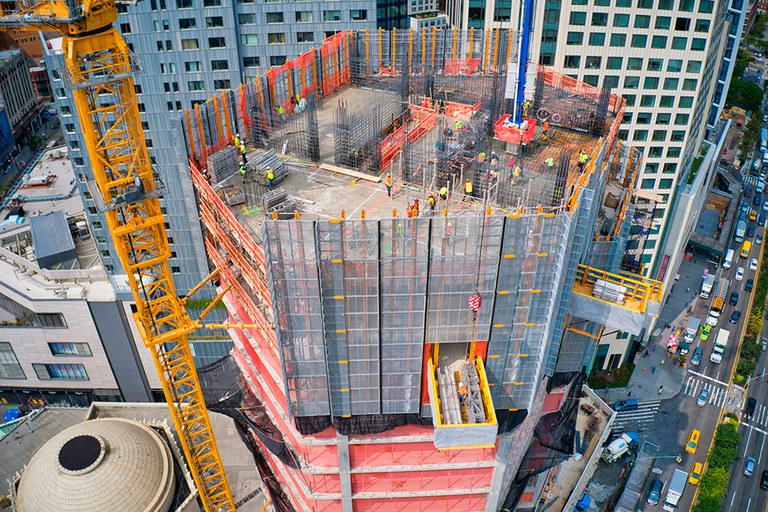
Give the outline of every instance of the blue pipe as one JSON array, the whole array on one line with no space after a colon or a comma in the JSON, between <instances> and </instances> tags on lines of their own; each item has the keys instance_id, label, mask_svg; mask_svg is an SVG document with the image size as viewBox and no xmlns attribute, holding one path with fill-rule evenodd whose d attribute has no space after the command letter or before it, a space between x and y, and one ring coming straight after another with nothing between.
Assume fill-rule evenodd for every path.
<instances>
[{"instance_id":1,"label":"blue pipe","mask_svg":"<svg viewBox=\"0 0 768 512\"><path fill-rule=\"evenodd\" d=\"M518 60L518 69L516 97L515 99L516 105L514 118L514 122L521 125L523 117L523 110L522 106L525 98L525 87L528 57L528 52L530 40L530 31L534 4L534 0L522 0L521 4L523 23Z\"/></svg>"}]
</instances>

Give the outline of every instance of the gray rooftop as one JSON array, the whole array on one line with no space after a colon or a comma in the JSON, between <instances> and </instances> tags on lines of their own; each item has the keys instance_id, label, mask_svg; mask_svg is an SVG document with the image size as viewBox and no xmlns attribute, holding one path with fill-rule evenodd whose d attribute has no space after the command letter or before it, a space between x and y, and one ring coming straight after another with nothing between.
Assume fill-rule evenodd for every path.
<instances>
[{"instance_id":1,"label":"gray rooftop","mask_svg":"<svg viewBox=\"0 0 768 512\"><path fill-rule=\"evenodd\" d=\"M68 262L77 258L77 252L64 211L57 210L30 218L30 227L34 245L35 258L42 268L51 268L60 263Z\"/></svg>"}]
</instances>

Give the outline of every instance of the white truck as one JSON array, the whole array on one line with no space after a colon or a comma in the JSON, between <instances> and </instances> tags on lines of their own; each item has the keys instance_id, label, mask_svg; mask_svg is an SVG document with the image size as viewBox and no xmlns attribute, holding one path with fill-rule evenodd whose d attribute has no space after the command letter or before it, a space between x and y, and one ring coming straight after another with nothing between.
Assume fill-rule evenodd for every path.
<instances>
[{"instance_id":1,"label":"white truck","mask_svg":"<svg viewBox=\"0 0 768 512\"><path fill-rule=\"evenodd\" d=\"M626 432L621 434L618 438L612 441L608 446L604 448L602 455L603 460L608 463L613 463L619 459L628 451L638 443L640 437L634 432Z\"/></svg>"},{"instance_id":2,"label":"white truck","mask_svg":"<svg viewBox=\"0 0 768 512\"><path fill-rule=\"evenodd\" d=\"M742 213L738 220L736 227L734 239L735 243L739 243L743 242L747 227L747 221L746 214Z\"/></svg>"},{"instance_id":3,"label":"white truck","mask_svg":"<svg viewBox=\"0 0 768 512\"><path fill-rule=\"evenodd\" d=\"M694 342L696 336L698 335L701 322L697 317L693 317L689 319L683 341L680 344L680 352L683 356L689 352L690 345Z\"/></svg>"},{"instance_id":4,"label":"white truck","mask_svg":"<svg viewBox=\"0 0 768 512\"><path fill-rule=\"evenodd\" d=\"M714 289L715 297L712 304L709 315L705 322L713 327L716 326L721 313L725 305L726 297L730 282L725 277L721 277L717 282Z\"/></svg>"},{"instance_id":5,"label":"white truck","mask_svg":"<svg viewBox=\"0 0 768 512\"><path fill-rule=\"evenodd\" d=\"M679 469L675 469L671 480L663 506L664 511L672 512L676 510L680 499L685 488L686 482L689 474Z\"/></svg>"},{"instance_id":6,"label":"white truck","mask_svg":"<svg viewBox=\"0 0 768 512\"><path fill-rule=\"evenodd\" d=\"M717 335L710 358L710 361L717 364L721 362L727 345L730 333L726 329L720 328Z\"/></svg>"},{"instance_id":7,"label":"white truck","mask_svg":"<svg viewBox=\"0 0 768 512\"><path fill-rule=\"evenodd\" d=\"M707 274L704 278L702 284L700 295L700 297L705 299L709 297L715 282L715 274Z\"/></svg>"}]
</instances>

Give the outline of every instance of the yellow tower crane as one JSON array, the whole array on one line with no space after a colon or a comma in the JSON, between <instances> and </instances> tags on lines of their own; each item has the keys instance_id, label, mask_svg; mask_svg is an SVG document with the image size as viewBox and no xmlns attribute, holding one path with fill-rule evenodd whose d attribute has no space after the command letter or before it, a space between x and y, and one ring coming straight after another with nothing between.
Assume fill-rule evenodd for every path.
<instances>
[{"instance_id":1,"label":"yellow tower crane","mask_svg":"<svg viewBox=\"0 0 768 512\"><path fill-rule=\"evenodd\" d=\"M168 262L170 250L159 202L157 190L140 121L128 46L113 25L118 15L116 0L46 0L39 2L3 2L0 18L0 30L57 31L63 35L63 51L68 76L64 78L71 87L96 184L104 202L108 227L129 282L137 308L135 319L145 344L150 349L179 438L205 510L211 512L234 511L235 507L214 437L188 342L187 336L202 325L201 320L223 296L223 291L196 321L192 319L185 308L186 300L217 274L216 270L184 298L177 297ZM204 324L208 327L244 327L240 325Z\"/></svg>"}]
</instances>

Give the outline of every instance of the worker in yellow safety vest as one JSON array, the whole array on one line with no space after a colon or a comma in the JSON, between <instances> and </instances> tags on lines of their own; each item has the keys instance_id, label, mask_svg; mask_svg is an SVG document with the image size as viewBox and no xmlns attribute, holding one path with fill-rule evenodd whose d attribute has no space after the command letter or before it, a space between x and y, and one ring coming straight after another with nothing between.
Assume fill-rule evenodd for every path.
<instances>
[{"instance_id":1,"label":"worker in yellow safety vest","mask_svg":"<svg viewBox=\"0 0 768 512\"><path fill-rule=\"evenodd\" d=\"M455 130L460 131L458 130L462 130L463 126L463 121L459 119L457 119L455 123Z\"/></svg>"},{"instance_id":2,"label":"worker in yellow safety vest","mask_svg":"<svg viewBox=\"0 0 768 512\"><path fill-rule=\"evenodd\" d=\"M247 169L245 165L241 165L239 168L239 172L244 179L247 173Z\"/></svg>"},{"instance_id":3,"label":"worker in yellow safety vest","mask_svg":"<svg viewBox=\"0 0 768 512\"><path fill-rule=\"evenodd\" d=\"M520 166L518 164L514 169L513 173L513 177L515 178L519 178L521 176L522 170Z\"/></svg>"},{"instance_id":4,"label":"worker in yellow safety vest","mask_svg":"<svg viewBox=\"0 0 768 512\"><path fill-rule=\"evenodd\" d=\"M546 164L549 169L553 168L555 164L554 158L550 156L545 161Z\"/></svg>"},{"instance_id":5,"label":"worker in yellow safety vest","mask_svg":"<svg viewBox=\"0 0 768 512\"><path fill-rule=\"evenodd\" d=\"M387 190L388 197L391 197L392 181L392 179L391 174L387 174L385 181L385 185Z\"/></svg>"},{"instance_id":6,"label":"worker in yellow safety vest","mask_svg":"<svg viewBox=\"0 0 768 512\"><path fill-rule=\"evenodd\" d=\"M427 199L427 202L430 209L430 211L435 211L436 199L433 193L430 193Z\"/></svg>"},{"instance_id":7,"label":"worker in yellow safety vest","mask_svg":"<svg viewBox=\"0 0 768 512\"><path fill-rule=\"evenodd\" d=\"M274 179L275 178L273 169L271 168L272 167L268 168L265 174L268 183L268 190L272 190L273 189Z\"/></svg>"},{"instance_id":8,"label":"worker in yellow safety vest","mask_svg":"<svg viewBox=\"0 0 768 512\"><path fill-rule=\"evenodd\" d=\"M465 199L469 201L471 199L473 190L473 186L472 182L468 179L465 180L464 187Z\"/></svg>"},{"instance_id":9,"label":"worker in yellow safety vest","mask_svg":"<svg viewBox=\"0 0 768 512\"><path fill-rule=\"evenodd\" d=\"M580 149L579 154L579 165L582 169L586 165L589 159L589 157L587 153Z\"/></svg>"},{"instance_id":10,"label":"worker in yellow safety vest","mask_svg":"<svg viewBox=\"0 0 768 512\"><path fill-rule=\"evenodd\" d=\"M447 198L449 190L447 187L448 186L442 186L439 191L439 195L442 200L447 200Z\"/></svg>"},{"instance_id":11,"label":"worker in yellow safety vest","mask_svg":"<svg viewBox=\"0 0 768 512\"><path fill-rule=\"evenodd\" d=\"M237 148L239 148L240 144L240 141L239 134L235 134L233 138L233 145Z\"/></svg>"}]
</instances>

